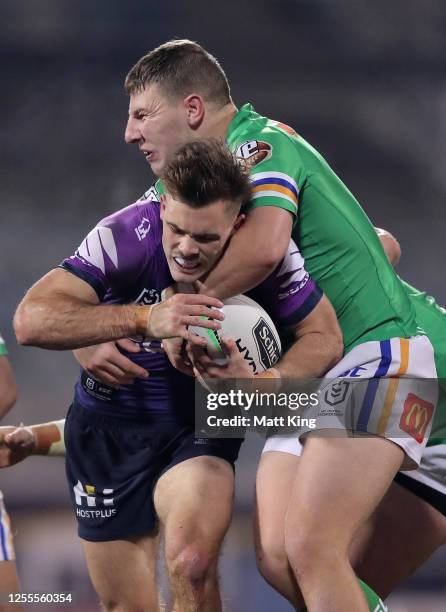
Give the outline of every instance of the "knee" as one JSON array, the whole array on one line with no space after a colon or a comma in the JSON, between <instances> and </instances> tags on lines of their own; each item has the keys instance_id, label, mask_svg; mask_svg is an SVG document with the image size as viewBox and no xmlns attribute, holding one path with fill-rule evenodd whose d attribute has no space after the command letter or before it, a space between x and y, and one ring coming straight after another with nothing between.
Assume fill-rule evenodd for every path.
<instances>
[{"instance_id":1,"label":"knee","mask_svg":"<svg viewBox=\"0 0 446 612\"><path fill-rule=\"evenodd\" d=\"M109 599L107 600L102 600L102 604L101 609L107 612L146 612L148 608L147 603L139 603Z\"/></svg>"},{"instance_id":2,"label":"knee","mask_svg":"<svg viewBox=\"0 0 446 612\"><path fill-rule=\"evenodd\" d=\"M298 582L302 579L313 575L317 576L320 571L334 563L340 563L345 556L337 542L331 541L322 534L312 529L310 530L300 530L293 533L287 533L285 539L285 549L287 558L290 566Z\"/></svg>"},{"instance_id":3,"label":"knee","mask_svg":"<svg viewBox=\"0 0 446 612\"><path fill-rule=\"evenodd\" d=\"M167 563L170 574L172 578L186 581L192 585L198 587L209 579L216 571L216 558L211 554L204 547L192 544L180 549L170 554L167 554Z\"/></svg>"},{"instance_id":4,"label":"knee","mask_svg":"<svg viewBox=\"0 0 446 612\"><path fill-rule=\"evenodd\" d=\"M256 560L258 569L260 573L267 582L274 587L278 583L280 583L289 571L289 564L283 540L275 539L272 538L256 544Z\"/></svg>"}]
</instances>

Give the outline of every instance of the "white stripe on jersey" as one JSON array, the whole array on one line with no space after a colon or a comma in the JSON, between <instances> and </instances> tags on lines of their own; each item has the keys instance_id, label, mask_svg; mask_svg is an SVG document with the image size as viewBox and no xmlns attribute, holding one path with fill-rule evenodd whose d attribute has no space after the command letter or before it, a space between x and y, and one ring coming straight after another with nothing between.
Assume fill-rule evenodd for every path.
<instances>
[{"instance_id":1,"label":"white stripe on jersey","mask_svg":"<svg viewBox=\"0 0 446 612\"><path fill-rule=\"evenodd\" d=\"M107 227L99 227L93 229L84 240L76 252L77 255L98 268L105 274L104 251L112 261L116 268L118 268L118 261L116 245L113 236L112 230Z\"/></svg>"},{"instance_id":2,"label":"white stripe on jersey","mask_svg":"<svg viewBox=\"0 0 446 612\"><path fill-rule=\"evenodd\" d=\"M308 275L304 267L304 260L295 242L291 239L281 267L277 275L279 277L288 273L293 273L279 286L282 288L286 287L292 283L301 281Z\"/></svg>"},{"instance_id":3,"label":"white stripe on jersey","mask_svg":"<svg viewBox=\"0 0 446 612\"><path fill-rule=\"evenodd\" d=\"M292 199L292 198L281 192L270 190L264 190L266 191L261 191L256 193L251 196L251 200L258 199L256 198L263 197L276 197L284 199L292 203L293 207L297 210L296 201Z\"/></svg>"},{"instance_id":4,"label":"white stripe on jersey","mask_svg":"<svg viewBox=\"0 0 446 612\"><path fill-rule=\"evenodd\" d=\"M284 173L271 171L269 172L265 172L255 173L250 175L250 179L252 182L266 178L277 178L282 179L288 182L296 189L297 193L299 193L299 188L297 184L292 177Z\"/></svg>"}]
</instances>

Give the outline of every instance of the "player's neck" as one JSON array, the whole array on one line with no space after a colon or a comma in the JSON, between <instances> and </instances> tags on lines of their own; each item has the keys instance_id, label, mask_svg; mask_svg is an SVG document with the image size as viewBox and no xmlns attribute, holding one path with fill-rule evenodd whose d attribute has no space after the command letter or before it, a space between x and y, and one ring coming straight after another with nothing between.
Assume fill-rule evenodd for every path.
<instances>
[{"instance_id":1,"label":"player's neck","mask_svg":"<svg viewBox=\"0 0 446 612\"><path fill-rule=\"evenodd\" d=\"M202 137L209 138L225 138L227 133L228 127L237 112L237 108L231 101L221 109L208 113L200 129Z\"/></svg>"}]
</instances>

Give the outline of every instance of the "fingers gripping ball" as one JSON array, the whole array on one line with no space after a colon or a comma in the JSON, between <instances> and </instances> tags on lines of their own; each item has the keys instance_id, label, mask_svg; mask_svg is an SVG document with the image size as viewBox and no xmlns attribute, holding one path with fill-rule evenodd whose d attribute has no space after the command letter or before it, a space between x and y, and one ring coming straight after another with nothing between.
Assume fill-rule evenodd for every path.
<instances>
[{"instance_id":1,"label":"fingers gripping ball","mask_svg":"<svg viewBox=\"0 0 446 612\"><path fill-rule=\"evenodd\" d=\"M221 329L217 331L196 327L189 327L190 331L205 338L207 342L207 351L210 357L220 364L225 363L226 359L219 338L223 336L234 339L240 352L247 361L255 374L263 371L274 366L281 356L281 344L279 335L273 322L270 317L260 305L250 298L244 295L239 295L225 301L222 310L226 318L221 323Z\"/></svg>"}]
</instances>

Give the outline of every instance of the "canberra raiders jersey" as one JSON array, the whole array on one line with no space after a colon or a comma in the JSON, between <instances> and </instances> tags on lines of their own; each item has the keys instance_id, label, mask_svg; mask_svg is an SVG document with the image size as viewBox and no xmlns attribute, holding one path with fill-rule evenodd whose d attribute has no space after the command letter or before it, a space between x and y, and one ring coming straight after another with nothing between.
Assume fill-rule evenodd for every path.
<instances>
[{"instance_id":1,"label":"canberra raiders jersey","mask_svg":"<svg viewBox=\"0 0 446 612\"><path fill-rule=\"evenodd\" d=\"M88 235L73 256L63 260L61 267L87 282L96 292L102 304L123 304L132 303L144 305L154 304L160 301L162 291L173 283L162 246L162 225L158 202L142 200L102 220ZM174 369L163 352L159 341L145 342L140 338L134 340L140 344L142 350L138 353L125 353L128 358L149 371L150 375L146 380L136 379L134 384L114 389L96 381L84 371L75 387L76 401L84 407L117 414L140 416L142 412L153 414L160 418L177 421L193 414L194 380ZM265 308L278 327L287 327L300 321L311 311L320 300L322 293L305 269L303 260L295 244L291 241L285 257L272 274L260 285L248 294Z\"/></svg>"},{"instance_id":2,"label":"canberra raiders jersey","mask_svg":"<svg viewBox=\"0 0 446 612\"><path fill-rule=\"evenodd\" d=\"M3 338L0 333L0 356L9 354L6 348L6 345Z\"/></svg>"},{"instance_id":3,"label":"canberra raiders jersey","mask_svg":"<svg viewBox=\"0 0 446 612\"><path fill-rule=\"evenodd\" d=\"M433 346L435 355L435 362L440 391L439 400L433 423L431 437L429 440L428 445L440 443L446 444L446 309L438 305L433 297L416 289L402 280L403 284L415 309L417 320L429 338Z\"/></svg>"},{"instance_id":4,"label":"canberra raiders jersey","mask_svg":"<svg viewBox=\"0 0 446 612\"><path fill-rule=\"evenodd\" d=\"M379 240L370 221L354 197L316 150L288 126L261 116L255 112L251 104L245 104L235 116L229 126L227 136L228 146L249 170L253 188L253 193L249 208L272 205L286 209L296 216L293 237L304 257L306 268L333 304L343 333L346 351L367 340L381 340L393 337L409 337L420 332L415 319L415 314L405 290L388 262Z\"/></svg>"}]
</instances>

